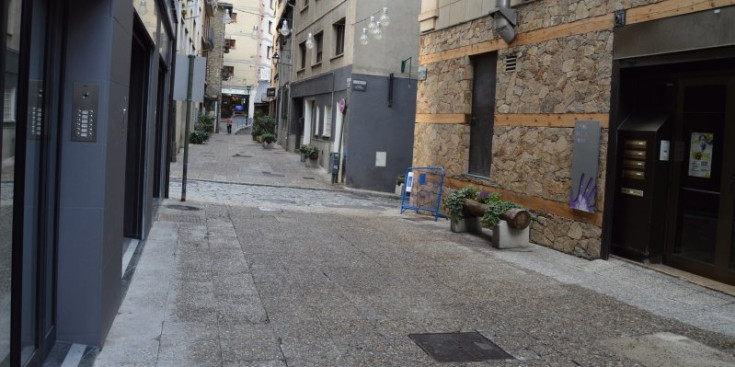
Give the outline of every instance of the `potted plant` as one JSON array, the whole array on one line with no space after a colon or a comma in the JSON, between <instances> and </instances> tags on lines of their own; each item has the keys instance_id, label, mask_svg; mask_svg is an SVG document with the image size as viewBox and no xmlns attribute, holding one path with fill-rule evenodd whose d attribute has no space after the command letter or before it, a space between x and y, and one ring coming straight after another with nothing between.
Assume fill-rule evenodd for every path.
<instances>
[{"instance_id":1,"label":"potted plant","mask_svg":"<svg viewBox=\"0 0 735 367\"><path fill-rule=\"evenodd\" d=\"M450 218L450 229L454 232L465 232L469 229L464 215L465 199L476 199L478 195L478 190L472 187L465 187L463 188L457 189L448 194L444 199L444 206ZM476 219L473 219L472 225L479 225Z\"/></svg>"},{"instance_id":2,"label":"potted plant","mask_svg":"<svg viewBox=\"0 0 735 367\"><path fill-rule=\"evenodd\" d=\"M260 136L260 140L262 141L262 144L265 149L270 149L273 147L275 140L276 142L276 137L274 134L270 133L266 133Z\"/></svg>"},{"instance_id":3,"label":"potted plant","mask_svg":"<svg viewBox=\"0 0 735 367\"><path fill-rule=\"evenodd\" d=\"M405 174L399 174L396 179L396 183L395 192L396 195L402 195L403 187L403 186L405 182Z\"/></svg>"},{"instance_id":4,"label":"potted plant","mask_svg":"<svg viewBox=\"0 0 735 367\"><path fill-rule=\"evenodd\" d=\"M317 160L319 155L319 151L317 147L311 144L307 144L300 147L300 151L305 160L307 167L313 168L317 166Z\"/></svg>"}]
</instances>

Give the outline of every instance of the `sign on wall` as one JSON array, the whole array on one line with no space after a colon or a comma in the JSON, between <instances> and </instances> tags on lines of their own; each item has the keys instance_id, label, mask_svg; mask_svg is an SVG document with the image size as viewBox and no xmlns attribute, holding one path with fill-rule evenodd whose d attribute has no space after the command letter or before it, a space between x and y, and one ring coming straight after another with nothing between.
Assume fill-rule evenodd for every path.
<instances>
[{"instance_id":1,"label":"sign on wall","mask_svg":"<svg viewBox=\"0 0 735 367\"><path fill-rule=\"evenodd\" d=\"M354 80L352 81L353 85L353 90L356 91L366 91L367 89L367 81L361 80Z\"/></svg>"},{"instance_id":2,"label":"sign on wall","mask_svg":"<svg viewBox=\"0 0 735 367\"><path fill-rule=\"evenodd\" d=\"M573 154L572 163L572 179L570 193L570 208L591 213L596 212L597 182L597 178L600 142L600 121L575 121Z\"/></svg>"},{"instance_id":3,"label":"sign on wall","mask_svg":"<svg viewBox=\"0 0 735 367\"><path fill-rule=\"evenodd\" d=\"M711 171L714 134L701 132L692 132L691 136L690 147L689 166L688 175L692 177L705 178L711 178Z\"/></svg>"}]
</instances>

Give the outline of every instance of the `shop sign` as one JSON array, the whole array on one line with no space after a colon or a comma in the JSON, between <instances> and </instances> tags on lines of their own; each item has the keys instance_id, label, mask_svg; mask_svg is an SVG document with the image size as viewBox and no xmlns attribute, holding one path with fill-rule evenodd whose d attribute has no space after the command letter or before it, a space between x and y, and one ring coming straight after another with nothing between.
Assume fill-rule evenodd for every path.
<instances>
[{"instance_id":1,"label":"shop sign","mask_svg":"<svg viewBox=\"0 0 735 367\"><path fill-rule=\"evenodd\" d=\"M572 181L570 196L570 208L578 210L592 213L596 212L597 180L600 140L600 121L575 121L573 154L572 163Z\"/></svg>"}]
</instances>

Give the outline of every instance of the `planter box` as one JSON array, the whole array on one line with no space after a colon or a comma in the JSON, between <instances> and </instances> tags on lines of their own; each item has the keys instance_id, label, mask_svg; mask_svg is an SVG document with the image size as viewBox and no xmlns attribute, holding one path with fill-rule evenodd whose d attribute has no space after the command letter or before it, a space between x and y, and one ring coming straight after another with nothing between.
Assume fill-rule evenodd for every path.
<instances>
[{"instance_id":1,"label":"planter box","mask_svg":"<svg viewBox=\"0 0 735 367\"><path fill-rule=\"evenodd\" d=\"M468 233L478 234L482 233L482 227L481 218L477 217L467 217L458 220L450 219L450 230L455 233L463 233L470 232Z\"/></svg>"},{"instance_id":2,"label":"planter box","mask_svg":"<svg viewBox=\"0 0 735 367\"><path fill-rule=\"evenodd\" d=\"M402 195L404 184L400 184L395 186L395 194L400 196L401 195Z\"/></svg>"},{"instance_id":3,"label":"planter box","mask_svg":"<svg viewBox=\"0 0 735 367\"><path fill-rule=\"evenodd\" d=\"M273 142L269 143L263 142L262 145L264 149L272 149L275 143Z\"/></svg>"},{"instance_id":4,"label":"planter box","mask_svg":"<svg viewBox=\"0 0 735 367\"><path fill-rule=\"evenodd\" d=\"M314 159L306 159L305 162L305 166L308 168L317 168L319 167L318 160Z\"/></svg>"},{"instance_id":5,"label":"planter box","mask_svg":"<svg viewBox=\"0 0 735 367\"><path fill-rule=\"evenodd\" d=\"M500 249L523 248L529 246L530 230L530 226L528 226L523 229L519 229L511 228L505 220L501 220L493 229L492 240L492 247Z\"/></svg>"}]
</instances>

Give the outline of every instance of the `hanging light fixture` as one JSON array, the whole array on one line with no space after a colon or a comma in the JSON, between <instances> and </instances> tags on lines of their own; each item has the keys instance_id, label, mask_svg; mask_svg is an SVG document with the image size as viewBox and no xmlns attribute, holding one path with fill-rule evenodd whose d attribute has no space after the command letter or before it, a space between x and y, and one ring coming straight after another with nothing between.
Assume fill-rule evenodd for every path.
<instances>
[{"instance_id":1,"label":"hanging light fixture","mask_svg":"<svg viewBox=\"0 0 735 367\"><path fill-rule=\"evenodd\" d=\"M231 20L230 11L229 9L226 9L225 12L223 19L224 23L226 24L230 24L232 19Z\"/></svg>"},{"instance_id":2,"label":"hanging light fixture","mask_svg":"<svg viewBox=\"0 0 735 367\"><path fill-rule=\"evenodd\" d=\"M379 19L380 22L382 26L389 26L390 24L390 18L388 14L388 9L387 7L383 7L382 9L382 13Z\"/></svg>"},{"instance_id":3,"label":"hanging light fixture","mask_svg":"<svg viewBox=\"0 0 735 367\"><path fill-rule=\"evenodd\" d=\"M314 46L313 40L312 33L308 33L307 40L306 39L305 45L308 49L312 49Z\"/></svg>"},{"instance_id":4,"label":"hanging light fixture","mask_svg":"<svg viewBox=\"0 0 735 367\"><path fill-rule=\"evenodd\" d=\"M382 39L383 35L383 33L381 27L381 22L379 21L377 22L376 23L376 27L373 35L375 39L380 40Z\"/></svg>"},{"instance_id":5,"label":"hanging light fixture","mask_svg":"<svg viewBox=\"0 0 735 367\"><path fill-rule=\"evenodd\" d=\"M367 28L363 28L362 31L362 33L359 39L360 43L363 45L367 45L369 42L368 30Z\"/></svg>"},{"instance_id":6,"label":"hanging light fixture","mask_svg":"<svg viewBox=\"0 0 735 367\"><path fill-rule=\"evenodd\" d=\"M138 10L139 15L143 16L147 14L148 12L147 5L147 1L145 0L140 0Z\"/></svg>"},{"instance_id":7,"label":"hanging light fixture","mask_svg":"<svg viewBox=\"0 0 735 367\"><path fill-rule=\"evenodd\" d=\"M288 28L288 24L287 20L283 20L282 26L279 31L282 36L288 36L290 33L290 29Z\"/></svg>"},{"instance_id":8,"label":"hanging light fixture","mask_svg":"<svg viewBox=\"0 0 735 367\"><path fill-rule=\"evenodd\" d=\"M374 16L370 16L370 21L369 21L367 29L369 30L369 32L374 34L377 27Z\"/></svg>"}]
</instances>

